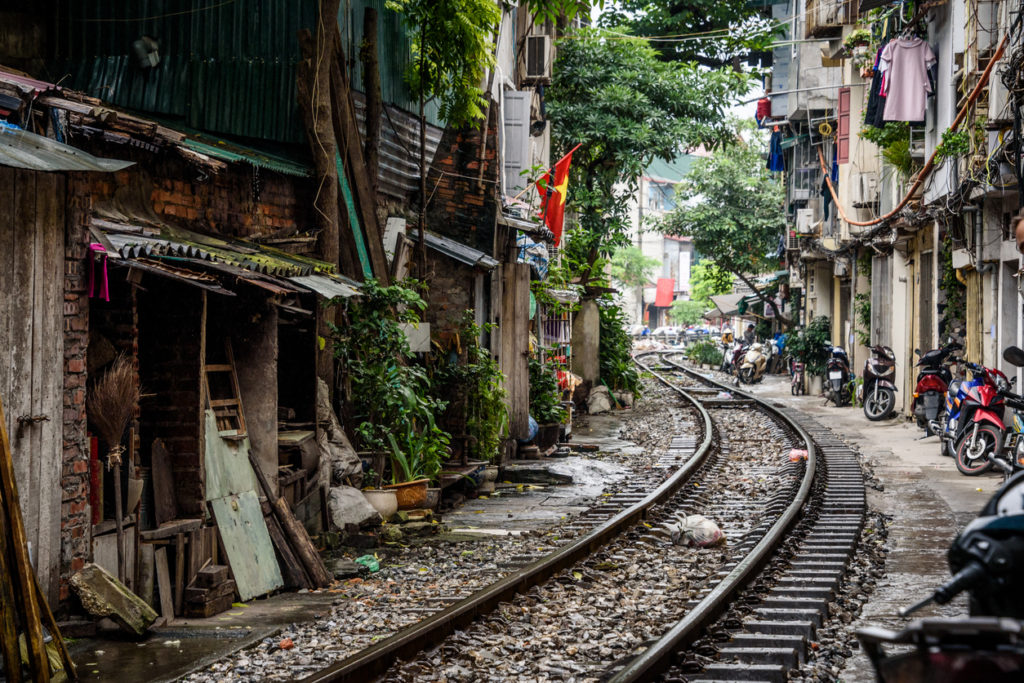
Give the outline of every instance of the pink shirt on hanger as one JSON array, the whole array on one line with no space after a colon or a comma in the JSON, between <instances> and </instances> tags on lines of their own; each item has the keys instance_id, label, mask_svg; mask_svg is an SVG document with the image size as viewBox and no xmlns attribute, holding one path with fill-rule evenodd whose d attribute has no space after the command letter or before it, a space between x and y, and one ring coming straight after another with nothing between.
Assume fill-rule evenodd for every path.
<instances>
[{"instance_id":1,"label":"pink shirt on hanger","mask_svg":"<svg viewBox=\"0 0 1024 683\"><path fill-rule=\"evenodd\" d=\"M886 78L884 93L886 97L883 119L887 121L902 121L915 122L924 121L927 96L932 90L926 71L937 61L928 43L918 37L907 39L900 38L893 40L883 49L880 61Z\"/></svg>"}]
</instances>

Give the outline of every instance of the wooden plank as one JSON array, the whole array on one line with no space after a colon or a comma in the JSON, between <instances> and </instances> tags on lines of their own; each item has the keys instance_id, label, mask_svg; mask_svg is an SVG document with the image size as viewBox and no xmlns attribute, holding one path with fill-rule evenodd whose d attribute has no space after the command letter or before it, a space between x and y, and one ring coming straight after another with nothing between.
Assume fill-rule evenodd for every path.
<instances>
[{"instance_id":1,"label":"wooden plank","mask_svg":"<svg viewBox=\"0 0 1024 683\"><path fill-rule=\"evenodd\" d=\"M158 528L141 532L142 541L150 542L155 540L172 538L182 533L189 533L200 528L203 520L200 518L183 518L185 519L173 520L163 524Z\"/></svg>"},{"instance_id":2,"label":"wooden plank","mask_svg":"<svg viewBox=\"0 0 1024 683\"><path fill-rule=\"evenodd\" d=\"M283 533L308 574L315 587L322 588L329 586L331 582L331 577L304 527L295 517L284 498L278 498L274 503L275 516L281 525Z\"/></svg>"},{"instance_id":3,"label":"wooden plank","mask_svg":"<svg viewBox=\"0 0 1024 683\"><path fill-rule=\"evenodd\" d=\"M213 588L231 579L229 568L225 565L208 565L197 572L196 581L196 586L202 588Z\"/></svg>"},{"instance_id":4,"label":"wooden plank","mask_svg":"<svg viewBox=\"0 0 1024 683\"><path fill-rule=\"evenodd\" d=\"M185 585L188 586L192 584L200 568L201 551L202 552L200 540L202 533L198 530L188 533L188 571L186 578Z\"/></svg>"},{"instance_id":5,"label":"wooden plank","mask_svg":"<svg viewBox=\"0 0 1024 683\"><path fill-rule=\"evenodd\" d=\"M161 613L165 623L170 623L174 618L174 605L171 590L171 582L167 557L167 552L165 547L158 547L154 554Z\"/></svg>"},{"instance_id":6,"label":"wooden plank","mask_svg":"<svg viewBox=\"0 0 1024 683\"><path fill-rule=\"evenodd\" d=\"M21 494L24 529L28 540L37 545L39 522L38 506L34 504L38 491L38 459L32 441L33 427L19 424L17 416L32 415L33 378L32 373L34 361L35 289L38 284L35 262L35 226L36 172L20 170L16 172L13 258L14 288L9 292L17 292L15 296L6 295L13 300L12 315L15 323L10 348L11 388L5 404L12 427L9 436L16 480Z\"/></svg>"},{"instance_id":7,"label":"wooden plank","mask_svg":"<svg viewBox=\"0 0 1024 683\"><path fill-rule=\"evenodd\" d=\"M177 533L175 547L174 602L175 614L180 614L183 608L185 580L185 545L183 533Z\"/></svg>"},{"instance_id":8,"label":"wooden plank","mask_svg":"<svg viewBox=\"0 0 1024 683\"><path fill-rule=\"evenodd\" d=\"M299 589L306 588L314 588L313 584L303 566L289 546L272 511L265 519L279 561L286 587Z\"/></svg>"},{"instance_id":9,"label":"wooden plank","mask_svg":"<svg viewBox=\"0 0 1024 683\"><path fill-rule=\"evenodd\" d=\"M0 399L0 515L6 518L8 527L6 531L9 544L12 582L16 608L20 611L22 628L26 636L29 663L33 663L37 680L49 681L49 668L39 666L48 661L43 642L40 610L38 605L27 545L28 541L23 522L9 438L5 424L3 403Z\"/></svg>"},{"instance_id":10,"label":"wooden plank","mask_svg":"<svg viewBox=\"0 0 1024 683\"><path fill-rule=\"evenodd\" d=\"M21 661L17 643L17 616L15 606L15 587L13 581L13 570L8 559L13 557L8 544L8 526L4 509L0 508L0 651L8 678L13 683L21 683Z\"/></svg>"},{"instance_id":11,"label":"wooden plank","mask_svg":"<svg viewBox=\"0 0 1024 683\"><path fill-rule=\"evenodd\" d=\"M247 491L256 491L257 484L250 457L251 449L248 437L241 437L236 440L226 440L220 433L217 427L217 420L212 410L207 410L204 415L205 477L206 481L205 494L207 501Z\"/></svg>"},{"instance_id":12,"label":"wooden plank","mask_svg":"<svg viewBox=\"0 0 1024 683\"><path fill-rule=\"evenodd\" d=\"M43 593L42 588L37 577L35 577L35 586L37 597L39 601L45 626L49 631L52 636L64 667L65 674L67 675L67 680L74 681L78 681L77 670L68 650L55 619Z\"/></svg>"},{"instance_id":13,"label":"wooden plank","mask_svg":"<svg viewBox=\"0 0 1024 683\"><path fill-rule=\"evenodd\" d=\"M0 165L0 292L17 292L14 268L16 220L14 206L15 184L15 168ZM13 309L15 297L3 296L0 299L0 398L12 406L11 389L11 360L9 356L12 345L12 336L16 329ZM10 433L16 425L10 422L15 416L9 415L7 428Z\"/></svg>"},{"instance_id":14,"label":"wooden plank","mask_svg":"<svg viewBox=\"0 0 1024 683\"><path fill-rule=\"evenodd\" d=\"M171 464L171 456L160 439L155 439L152 445L151 453L155 518L158 526L177 518L177 509Z\"/></svg>"},{"instance_id":15,"label":"wooden plank","mask_svg":"<svg viewBox=\"0 0 1024 683\"><path fill-rule=\"evenodd\" d=\"M240 494L225 497L210 501L239 594L243 601L277 590L284 585L267 526L263 519L258 499L254 491L246 491Z\"/></svg>"},{"instance_id":16,"label":"wooden plank","mask_svg":"<svg viewBox=\"0 0 1024 683\"><path fill-rule=\"evenodd\" d=\"M237 416L238 427L237 434L244 435L247 433L243 406L235 364L233 350L230 338L225 339L226 352L231 370L231 381L234 394L234 398L237 402L238 411Z\"/></svg>"},{"instance_id":17,"label":"wooden plank","mask_svg":"<svg viewBox=\"0 0 1024 683\"><path fill-rule=\"evenodd\" d=\"M33 414L49 416L49 420L35 424L39 442L39 526L37 551L35 557L38 578L48 601L56 604L59 597L59 571L61 547L61 519L63 452L63 352L64 210L64 175L45 172L37 180L37 249L41 256L41 295L36 299L42 303L36 310L38 337L41 364L33 368L37 407Z\"/></svg>"}]
</instances>

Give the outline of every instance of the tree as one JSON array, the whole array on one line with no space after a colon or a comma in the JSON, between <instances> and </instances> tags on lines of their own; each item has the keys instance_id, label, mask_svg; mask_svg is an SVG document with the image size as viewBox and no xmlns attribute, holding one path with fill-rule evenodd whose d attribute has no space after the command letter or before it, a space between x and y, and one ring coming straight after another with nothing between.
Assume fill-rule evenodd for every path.
<instances>
[{"instance_id":1,"label":"tree","mask_svg":"<svg viewBox=\"0 0 1024 683\"><path fill-rule=\"evenodd\" d=\"M690 276L690 295L693 300L710 303L710 296L730 293L733 289L734 277L731 273L719 267L712 260L702 260L691 267Z\"/></svg>"},{"instance_id":2,"label":"tree","mask_svg":"<svg viewBox=\"0 0 1024 683\"><path fill-rule=\"evenodd\" d=\"M673 302L668 312L668 317L675 323L679 325L695 325L702 320L709 307L704 301L690 300L677 300Z\"/></svg>"},{"instance_id":3,"label":"tree","mask_svg":"<svg viewBox=\"0 0 1024 683\"><path fill-rule=\"evenodd\" d=\"M565 152L580 143L573 157L568 188L568 205L576 211L578 223L567 235L563 253L584 285L600 275L597 260L608 258L615 250L628 245L629 199L635 194L639 177L654 158L671 161L685 150L703 144L711 145L731 136L724 112L737 95L747 90L748 76L728 70L711 71L691 63L662 62L644 39L606 40L589 28L560 41L547 103L556 152Z\"/></svg>"},{"instance_id":4,"label":"tree","mask_svg":"<svg viewBox=\"0 0 1024 683\"><path fill-rule=\"evenodd\" d=\"M696 250L714 261L716 266L730 272L749 286L766 305L772 308L778 320L788 329L794 322L783 316L775 300L756 287L752 279L756 275L778 268L776 250L786 223L783 205L783 188L778 178L772 176L765 166L767 147L765 139L748 126L746 143L741 140L717 150L710 156L698 160L677 189L678 208L665 216L660 227L664 233L691 237Z\"/></svg>"},{"instance_id":5,"label":"tree","mask_svg":"<svg viewBox=\"0 0 1024 683\"><path fill-rule=\"evenodd\" d=\"M661 262L656 258L645 256L640 248L633 246L619 248L612 256L610 264L610 270L612 279L626 287L641 287L649 281L649 273L654 269L660 266Z\"/></svg>"},{"instance_id":6,"label":"tree","mask_svg":"<svg viewBox=\"0 0 1024 683\"><path fill-rule=\"evenodd\" d=\"M420 135L420 224L419 251L421 266L425 266L426 184L426 163L425 104L435 99L440 102L440 116L446 123L458 127L468 125L483 118L486 101L481 87L485 71L495 63L493 37L501 18L501 12L494 0L387 0L387 8L400 13L412 36L412 57L405 77L412 93L419 101Z\"/></svg>"},{"instance_id":7,"label":"tree","mask_svg":"<svg viewBox=\"0 0 1024 683\"><path fill-rule=\"evenodd\" d=\"M744 0L619 0L600 16L599 25L640 36L664 38L654 43L662 59L672 61L694 61L705 66L718 67L730 65L737 68L742 57L753 63L759 53L769 50L771 42L781 27L765 15L761 5Z\"/></svg>"}]
</instances>

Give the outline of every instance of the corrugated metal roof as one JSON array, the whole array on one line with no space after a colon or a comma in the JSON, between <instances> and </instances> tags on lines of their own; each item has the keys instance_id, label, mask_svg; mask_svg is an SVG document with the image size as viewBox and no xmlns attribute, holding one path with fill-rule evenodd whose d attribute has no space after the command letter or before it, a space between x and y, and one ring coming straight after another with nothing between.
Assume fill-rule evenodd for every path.
<instances>
[{"instance_id":1,"label":"corrugated metal roof","mask_svg":"<svg viewBox=\"0 0 1024 683\"><path fill-rule=\"evenodd\" d=\"M185 133L186 137L182 142L184 146L195 151L229 162L247 162L251 164L287 175L302 177L308 177L312 175L312 171L309 167L289 159L250 147L229 141L212 137L193 131L183 130L172 125L166 127Z\"/></svg>"},{"instance_id":2,"label":"corrugated metal roof","mask_svg":"<svg viewBox=\"0 0 1024 683\"><path fill-rule=\"evenodd\" d=\"M338 280L316 275L307 276L290 277L289 280L321 295L327 299L331 299L339 297L346 298L354 297L359 295L359 291L355 288Z\"/></svg>"},{"instance_id":3,"label":"corrugated metal roof","mask_svg":"<svg viewBox=\"0 0 1024 683\"><path fill-rule=\"evenodd\" d=\"M236 0L227 3L214 0L112 0L99 2L61 0L53 15L62 18L57 23L55 73L71 73L70 86L127 108L180 118L193 127L224 134L302 144L305 140L296 102L295 72L300 56L296 34L299 29L316 30L317 0ZM149 69L138 68L132 49L133 42L145 34L159 38L159 65Z\"/></svg>"},{"instance_id":4,"label":"corrugated metal roof","mask_svg":"<svg viewBox=\"0 0 1024 683\"><path fill-rule=\"evenodd\" d=\"M426 232L425 242L428 247L467 265L484 268L490 270L499 265L499 261L480 251L451 239ZM409 234L413 241L417 241L419 237L419 230L414 230Z\"/></svg>"},{"instance_id":5,"label":"corrugated metal roof","mask_svg":"<svg viewBox=\"0 0 1024 683\"><path fill-rule=\"evenodd\" d=\"M134 162L100 158L70 146L0 121L0 165L9 166L39 171L93 171L112 172L131 166Z\"/></svg>"},{"instance_id":6,"label":"corrugated metal roof","mask_svg":"<svg viewBox=\"0 0 1024 683\"><path fill-rule=\"evenodd\" d=\"M94 216L90 223L102 232L121 258L174 257L224 263L254 272L283 278L319 274L331 276L335 267L330 264L237 239L224 239L192 232L185 229L148 219L126 221L111 217Z\"/></svg>"}]
</instances>

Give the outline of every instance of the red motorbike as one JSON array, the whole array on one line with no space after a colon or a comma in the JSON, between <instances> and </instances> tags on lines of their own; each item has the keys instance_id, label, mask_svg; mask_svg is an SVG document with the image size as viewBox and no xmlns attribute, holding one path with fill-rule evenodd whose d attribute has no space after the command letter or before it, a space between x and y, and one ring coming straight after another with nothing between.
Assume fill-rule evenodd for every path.
<instances>
[{"instance_id":1,"label":"red motorbike","mask_svg":"<svg viewBox=\"0 0 1024 683\"><path fill-rule=\"evenodd\" d=\"M1009 391L1011 385L1005 374L999 370L967 362L966 366L973 375L972 380L960 383L957 388L957 395L947 408L948 414L943 437L952 442L958 470L968 476L979 474L990 469L1001 452L1006 429L1003 420L1005 406L1004 393Z\"/></svg>"},{"instance_id":2,"label":"red motorbike","mask_svg":"<svg viewBox=\"0 0 1024 683\"><path fill-rule=\"evenodd\" d=\"M914 350L921 358L916 364L919 369L913 397L913 413L919 426L925 430L926 437L936 433L936 422L942 411L944 399L952 377L949 367L953 352L963 349L961 345L951 341L945 347L928 351L921 356L920 349Z\"/></svg>"}]
</instances>

